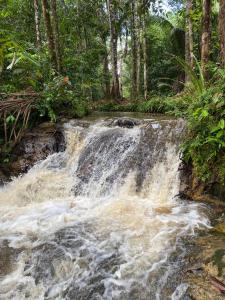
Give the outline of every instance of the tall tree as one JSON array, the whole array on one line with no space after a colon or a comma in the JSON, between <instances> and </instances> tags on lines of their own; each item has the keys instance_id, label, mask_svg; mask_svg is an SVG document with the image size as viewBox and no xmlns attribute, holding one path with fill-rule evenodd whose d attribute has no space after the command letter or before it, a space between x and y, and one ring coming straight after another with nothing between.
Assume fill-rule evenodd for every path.
<instances>
[{"instance_id":1,"label":"tall tree","mask_svg":"<svg viewBox=\"0 0 225 300\"><path fill-rule=\"evenodd\" d=\"M143 58L143 85L144 91L143 89L144 95L144 99L147 100L148 90L147 70L148 66L147 65L147 18L149 10L148 5L149 5L148 1L144 0L143 0L139 3L141 3L141 7L142 23L142 40Z\"/></svg>"},{"instance_id":2,"label":"tall tree","mask_svg":"<svg viewBox=\"0 0 225 300\"><path fill-rule=\"evenodd\" d=\"M224 69L225 67L225 0L220 0L219 17L219 31L220 49L220 57L221 65Z\"/></svg>"},{"instance_id":3,"label":"tall tree","mask_svg":"<svg viewBox=\"0 0 225 300\"><path fill-rule=\"evenodd\" d=\"M107 0L108 12L109 21L110 35L110 43L112 71L112 95L115 100L119 100L121 99L120 86L118 70L118 51L117 47L118 41L118 33L116 23L116 9L114 4L114 0Z\"/></svg>"},{"instance_id":4,"label":"tall tree","mask_svg":"<svg viewBox=\"0 0 225 300\"><path fill-rule=\"evenodd\" d=\"M131 35L132 55L132 97L133 99L137 99L138 93L138 84L137 79L139 74L138 73L138 23L137 4L137 0L132 0L131 5Z\"/></svg>"},{"instance_id":5,"label":"tall tree","mask_svg":"<svg viewBox=\"0 0 225 300\"><path fill-rule=\"evenodd\" d=\"M110 78L109 65L109 61L108 57L109 57L107 46L106 36L105 36L103 37L102 38L103 43L105 46L103 60L103 71L104 89L104 95L106 99L110 98Z\"/></svg>"},{"instance_id":6,"label":"tall tree","mask_svg":"<svg viewBox=\"0 0 225 300\"><path fill-rule=\"evenodd\" d=\"M50 0L51 9L52 17L52 25L53 31L54 45L56 60L57 71L60 72L61 72L61 57L60 50L59 33L58 18L57 13L57 9L56 0Z\"/></svg>"},{"instance_id":7,"label":"tall tree","mask_svg":"<svg viewBox=\"0 0 225 300\"><path fill-rule=\"evenodd\" d=\"M210 25L211 5L211 0L203 0L203 9L202 24L202 28L201 47L201 67L204 78L207 79L208 76L207 71L207 65L209 60L210 42L211 33L210 30Z\"/></svg>"},{"instance_id":8,"label":"tall tree","mask_svg":"<svg viewBox=\"0 0 225 300\"><path fill-rule=\"evenodd\" d=\"M147 100L148 89L147 76L147 45L146 28L146 16L144 13L143 30L143 72L144 88L144 99Z\"/></svg>"},{"instance_id":9,"label":"tall tree","mask_svg":"<svg viewBox=\"0 0 225 300\"><path fill-rule=\"evenodd\" d=\"M186 21L185 40L185 60L187 64L189 64L192 69L194 68L194 64L193 47L193 26L191 14L192 14L193 5L192 0L187 0L186 3ZM189 79L187 75L186 74L186 83Z\"/></svg>"},{"instance_id":10,"label":"tall tree","mask_svg":"<svg viewBox=\"0 0 225 300\"><path fill-rule=\"evenodd\" d=\"M34 0L34 5L35 23L36 39L36 44L37 48L40 48L41 44L40 26L39 7L39 2L38 0Z\"/></svg>"},{"instance_id":11,"label":"tall tree","mask_svg":"<svg viewBox=\"0 0 225 300\"><path fill-rule=\"evenodd\" d=\"M141 23L139 11L140 7L139 6L139 2L140 1L136 0L135 11L136 19L137 25L136 23L137 39L137 79L136 77L137 85L137 97L141 96L140 95L140 79L141 61L141 25L142 25Z\"/></svg>"},{"instance_id":12,"label":"tall tree","mask_svg":"<svg viewBox=\"0 0 225 300\"><path fill-rule=\"evenodd\" d=\"M57 70L57 60L55 50L55 46L53 32L51 22L50 13L50 9L49 5L48 0L42 0L42 10L44 18L45 25L47 38L49 52L50 54L52 64Z\"/></svg>"}]
</instances>

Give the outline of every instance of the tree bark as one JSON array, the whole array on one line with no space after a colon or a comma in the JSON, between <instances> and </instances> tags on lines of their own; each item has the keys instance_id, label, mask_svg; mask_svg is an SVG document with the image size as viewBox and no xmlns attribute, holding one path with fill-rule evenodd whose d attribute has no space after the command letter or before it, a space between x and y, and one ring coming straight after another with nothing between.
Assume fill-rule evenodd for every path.
<instances>
[{"instance_id":1,"label":"tree bark","mask_svg":"<svg viewBox=\"0 0 225 300\"><path fill-rule=\"evenodd\" d=\"M61 70L61 57L60 50L59 33L58 18L57 13L57 9L56 0L50 0L51 9L52 17L52 26L53 30L54 46L56 58L57 70L60 74Z\"/></svg>"},{"instance_id":2,"label":"tree bark","mask_svg":"<svg viewBox=\"0 0 225 300\"><path fill-rule=\"evenodd\" d=\"M38 49L40 48L41 44L40 26L40 24L39 9L39 5L38 0L34 0L34 10L35 24L36 40L36 45Z\"/></svg>"},{"instance_id":3,"label":"tree bark","mask_svg":"<svg viewBox=\"0 0 225 300\"><path fill-rule=\"evenodd\" d=\"M187 64L189 64L192 69L194 68L194 63L193 44L193 26L192 21L191 14L193 7L193 5L192 0L187 0L186 5L186 21L185 40L185 60ZM188 82L189 80L187 73L185 81Z\"/></svg>"},{"instance_id":4,"label":"tree bark","mask_svg":"<svg viewBox=\"0 0 225 300\"><path fill-rule=\"evenodd\" d=\"M137 70L138 66L137 47L137 22L136 17L137 19L136 10L136 0L132 0L131 6L132 16L131 20L132 32L132 37L131 35L132 41L132 97L135 101L137 98Z\"/></svg>"},{"instance_id":5,"label":"tree bark","mask_svg":"<svg viewBox=\"0 0 225 300\"><path fill-rule=\"evenodd\" d=\"M210 24L211 4L211 0L203 0L203 8L202 27L201 47L201 67L204 78L206 79L208 78L207 65L209 60L210 42L211 35L210 28Z\"/></svg>"},{"instance_id":6,"label":"tree bark","mask_svg":"<svg viewBox=\"0 0 225 300\"><path fill-rule=\"evenodd\" d=\"M220 0L219 17L219 32L220 50L220 57L221 67L224 68L225 68L225 0Z\"/></svg>"},{"instance_id":7,"label":"tree bark","mask_svg":"<svg viewBox=\"0 0 225 300\"><path fill-rule=\"evenodd\" d=\"M110 98L110 78L109 67L108 54L107 49L106 47L104 58L103 74L104 78L104 84L105 88L104 92L105 96L106 99Z\"/></svg>"},{"instance_id":8,"label":"tree bark","mask_svg":"<svg viewBox=\"0 0 225 300\"><path fill-rule=\"evenodd\" d=\"M143 69L144 85L144 99L147 100L148 89L147 76L147 47L146 30L146 20L144 15L143 28L143 33L144 31L143 37Z\"/></svg>"},{"instance_id":9,"label":"tree bark","mask_svg":"<svg viewBox=\"0 0 225 300\"><path fill-rule=\"evenodd\" d=\"M42 0L42 10L44 18L45 25L47 38L48 45L49 51L50 56L53 67L57 69L57 61L56 57L54 40L53 33L50 16L50 10L48 0Z\"/></svg>"},{"instance_id":10,"label":"tree bark","mask_svg":"<svg viewBox=\"0 0 225 300\"><path fill-rule=\"evenodd\" d=\"M139 3L138 0L136 0L135 3L135 12L136 26L137 44L137 76L136 80L137 84L137 99L140 95L140 78L141 60L141 26L138 11L138 7Z\"/></svg>"},{"instance_id":11,"label":"tree bark","mask_svg":"<svg viewBox=\"0 0 225 300\"><path fill-rule=\"evenodd\" d=\"M113 0L107 0L107 3L109 15L110 38L111 52L112 76L113 80L112 85L112 95L115 100L119 100L121 99L120 88L119 78L118 69L118 52L117 47L118 39L118 35L116 27L116 21L115 8L113 4Z\"/></svg>"}]
</instances>

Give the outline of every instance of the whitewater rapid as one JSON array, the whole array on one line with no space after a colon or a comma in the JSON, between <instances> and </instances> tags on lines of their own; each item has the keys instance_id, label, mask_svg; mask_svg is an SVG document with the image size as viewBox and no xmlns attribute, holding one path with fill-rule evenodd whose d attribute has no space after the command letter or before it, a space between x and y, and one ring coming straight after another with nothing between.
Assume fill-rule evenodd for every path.
<instances>
[{"instance_id":1,"label":"whitewater rapid","mask_svg":"<svg viewBox=\"0 0 225 300\"><path fill-rule=\"evenodd\" d=\"M0 299L59 299L172 299L182 299L171 296L178 286L169 284L170 279L178 275L185 252L184 239L190 239L200 230L211 226L207 217L207 208L203 205L179 199L180 178L179 173L179 138L183 126L176 121L160 122L156 120L138 121L132 126L121 125L117 120L99 120L84 126L72 121L64 125L67 147L65 152L53 154L33 167L27 174L19 177L0 189L0 249L4 250L9 262L6 269L0 272Z\"/></svg>"}]
</instances>

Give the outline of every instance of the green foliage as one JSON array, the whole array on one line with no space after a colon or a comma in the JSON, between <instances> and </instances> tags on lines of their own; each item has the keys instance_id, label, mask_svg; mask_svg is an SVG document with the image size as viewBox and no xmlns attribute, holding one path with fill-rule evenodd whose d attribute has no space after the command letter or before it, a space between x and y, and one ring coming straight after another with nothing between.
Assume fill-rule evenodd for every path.
<instances>
[{"instance_id":1,"label":"green foliage","mask_svg":"<svg viewBox=\"0 0 225 300\"><path fill-rule=\"evenodd\" d=\"M177 56L176 55L175 59L180 65L183 69L187 75L189 79L189 81L186 85L186 87L190 92L194 92L194 94L200 95L205 92L206 88L206 84L204 78L200 65L196 58L197 57L194 57L195 63L195 68L193 71L192 67L181 58Z\"/></svg>"},{"instance_id":2,"label":"green foliage","mask_svg":"<svg viewBox=\"0 0 225 300\"><path fill-rule=\"evenodd\" d=\"M225 184L225 109L225 97L222 91L224 90L224 84L220 85L216 84L212 87L211 87L196 99L194 103L190 105L187 116L188 118L188 134L185 142L183 146L184 158L187 161L191 161L198 175L205 181L216 181L223 185Z\"/></svg>"},{"instance_id":3,"label":"green foliage","mask_svg":"<svg viewBox=\"0 0 225 300\"><path fill-rule=\"evenodd\" d=\"M46 61L46 57L43 53L39 52L31 45L29 51L27 50L25 45L22 46L14 41L6 38L7 39L0 39L0 71L1 75L0 84L2 81L2 92L9 92L24 89L28 87L32 87L36 90L40 89L41 83L44 78L42 74L48 74L48 70L43 71L45 66L44 61Z\"/></svg>"},{"instance_id":4,"label":"green foliage","mask_svg":"<svg viewBox=\"0 0 225 300\"><path fill-rule=\"evenodd\" d=\"M131 112L154 113L164 113L177 116L181 116L184 115L190 103L190 98L186 95L181 97L161 97L155 96L150 99L150 100L137 103L133 103L119 104L111 102L106 104L101 105L96 108L100 111L109 111L113 112L120 111Z\"/></svg>"},{"instance_id":5,"label":"green foliage","mask_svg":"<svg viewBox=\"0 0 225 300\"><path fill-rule=\"evenodd\" d=\"M40 113L42 117L47 115L52 121L56 121L57 117L61 115L65 115L69 117L82 117L88 113L87 103L79 97L77 97L76 93L71 84L68 77L59 76L52 78L54 79L44 86L44 90L42 94L42 100L37 104L37 108Z\"/></svg>"},{"instance_id":6,"label":"green foliage","mask_svg":"<svg viewBox=\"0 0 225 300\"><path fill-rule=\"evenodd\" d=\"M150 16L149 25L147 29L147 53L150 53L147 60L148 66L148 85L154 94L168 95L171 91L171 87L174 94L181 89L178 84L178 89L172 85L171 86L171 82L179 81L183 81L184 76L184 72L182 68L177 63L173 58L174 55L184 59L184 31L176 27L176 28L167 20L161 17L155 16ZM168 84L160 84L162 81Z\"/></svg>"}]
</instances>

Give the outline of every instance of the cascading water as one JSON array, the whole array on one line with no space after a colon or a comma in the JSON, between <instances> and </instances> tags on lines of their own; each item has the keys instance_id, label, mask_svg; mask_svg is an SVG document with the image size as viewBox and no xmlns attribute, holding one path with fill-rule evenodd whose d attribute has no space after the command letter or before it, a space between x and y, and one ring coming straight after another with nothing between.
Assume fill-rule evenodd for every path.
<instances>
[{"instance_id":1,"label":"cascading water","mask_svg":"<svg viewBox=\"0 0 225 300\"><path fill-rule=\"evenodd\" d=\"M183 299L176 295L180 293L179 286L179 272L185 250L182 238L194 236L196 229L209 226L204 207L198 204L181 201L177 196L179 192L179 140L183 127L182 122L176 121L137 120L115 119L90 123L69 122L64 126L67 139L67 150L63 153L54 154L38 164L22 177L17 178L0 190L0 259L4 259L4 264L0 265L0 299L110 299Z\"/></svg>"}]
</instances>

